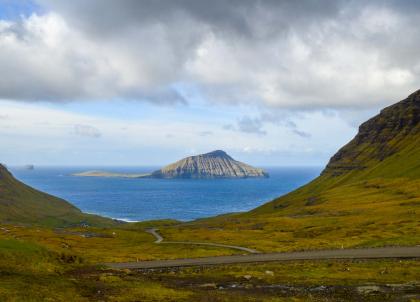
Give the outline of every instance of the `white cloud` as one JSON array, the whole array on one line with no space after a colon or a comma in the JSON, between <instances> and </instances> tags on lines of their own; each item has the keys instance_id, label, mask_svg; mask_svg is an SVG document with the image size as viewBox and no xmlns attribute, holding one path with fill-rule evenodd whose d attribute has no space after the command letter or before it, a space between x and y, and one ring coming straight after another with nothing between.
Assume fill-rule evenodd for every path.
<instances>
[{"instance_id":1,"label":"white cloud","mask_svg":"<svg viewBox=\"0 0 420 302\"><path fill-rule=\"evenodd\" d=\"M218 149L223 149L234 156L254 164L292 164L323 163L340 146L354 135L354 128L350 127L338 114L325 115L321 113L313 112L304 113L302 117L291 117L285 123L264 122L265 135L254 135L238 131L227 131L221 127L229 121L229 116L224 118L204 117L199 121L184 114L181 109L162 112L159 116L130 118L95 116L70 112L45 107L45 105L1 101L0 111L9 118L0 120L0 136L2 143L0 154L1 161L10 164L23 164L27 163L57 165L67 164L72 165L159 165L166 164L185 156L191 155L190 150L194 148L194 153L203 153ZM310 128L311 138L310 142L295 134L293 130L301 131ZM314 153L306 152L310 148ZM289 159L285 159L286 153Z\"/></svg>"},{"instance_id":2,"label":"white cloud","mask_svg":"<svg viewBox=\"0 0 420 302\"><path fill-rule=\"evenodd\" d=\"M269 107L309 109L314 108L369 108L383 106L404 97L417 88L420 77L420 43L417 38L420 34L420 29L417 25L420 9L418 5L408 3L372 1L326 1L321 4L307 0L297 4L292 1L215 1L210 3L191 1L152 2L120 1L79 1L63 2L40 0L48 12L42 15L34 14L16 21L0 21L0 68L7 77L0 78L0 97L18 100L43 100L56 101L80 99L111 99L116 98L145 99L160 103L186 102L174 87L179 83L187 83L198 88L209 102L233 104L240 103Z\"/></svg>"},{"instance_id":3,"label":"white cloud","mask_svg":"<svg viewBox=\"0 0 420 302\"><path fill-rule=\"evenodd\" d=\"M55 101L85 99L105 99L121 97L132 98L136 97L145 99L152 98L156 101L163 102L171 102L183 100L177 93L168 89L156 87L153 82L153 75L156 71L157 65L145 66L150 60L141 54L123 47L119 48L117 43L99 43L92 40L81 32L71 28L61 16L55 13L49 13L41 16L34 14L27 18L23 17L20 21L4 23L0 28L0 69L9 75L0 79L0 97L4 98L30 100L44 100Z\"/></svg>"}]
</instances>

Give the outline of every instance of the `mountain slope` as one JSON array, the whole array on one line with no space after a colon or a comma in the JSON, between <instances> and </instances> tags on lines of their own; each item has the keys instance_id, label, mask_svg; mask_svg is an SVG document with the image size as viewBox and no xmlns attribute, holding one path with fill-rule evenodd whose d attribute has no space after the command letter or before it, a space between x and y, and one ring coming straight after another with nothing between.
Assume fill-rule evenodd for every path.
<instances>
[{"instance_id":1,"label":"mountain slope","mask_svg":"<svg viewBox=\"0 0 420 302\"><path fill-rule=\"evenodd\" d=\"M0 165L0 222L6 224L13 224L17 223L28 224L55 226L78 225L82 224L97 225L109 225L114 224L112 220L93 215L84 214L79 209L67 202L61 199L39 191L28 186L17 180L13 176L4 166Z\"/></svg>"},{"instance_id":2,"label":"mountain slope","mask_svg":"<svg viewBox=\"0 0 420 302\"><path fill-rule=\"evenodd\" d=\"M325 194L327 190L347 185L365 184L372 182L390 183L402 178L406 179L406 187L412 181L420 180L420 90L411 95L406 99L384 109L376 116L361 125L355 138L342 148L332 157L324 170L319 177L307 185L256 210L258 212L273 209L280 204L289 203L293 200L293 204L301 206L311 202L316 203L316 198L320 199L319 194ZM420 195L420 189L417 194Z\"/></svg>"},{"instance_id":3,"label":"mountain slope","mask_svg":"<svg viewBox=\"0 0 420 302\"><path fill-rule=\"evenodd\" d=\"M223 151L217 150L212 152L195 156L188 157L167 166L159 170L152 173L152 177L163 178L235 178L258 177L265 177L269 175L261 169L253 167L235 160Z\"/></svg>"},{"instance_id":4,"label":"mountain slope","mask_svg":"<svg viewBox=\"0 0 420 302\"><path fill-rule=\"evenodd\" d=\"M389 177L404 176L408 177L413 176L419 177L420 173L418 157L420 145L419 139L420 133L420 91L417 91L404 100L398 103L384 109L376 116L361 125L358 133L354 139L336 153L331 159L323 173L327 175L342 175L354 170L366 172L374 168L378 173L372 175ZM382 171L389 163L398 164L398 168Z\"/></svg>"}]
</instances>

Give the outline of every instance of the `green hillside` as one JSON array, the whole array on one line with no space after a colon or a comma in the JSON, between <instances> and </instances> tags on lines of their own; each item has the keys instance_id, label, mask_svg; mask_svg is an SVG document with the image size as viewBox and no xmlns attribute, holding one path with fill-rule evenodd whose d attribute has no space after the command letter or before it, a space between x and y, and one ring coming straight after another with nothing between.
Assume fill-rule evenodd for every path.
<instances>
[{"instance_id":1,"label":"green hillside","mask_svg":"<svg viewBox=\"0 0 420 302\"><path fill-rule=\"evenodd\" d=\"M114 224L112 220L93 215L84 214L79 209L67 202L61 199L39 191L32 188L15 179L13 176L4 166L0 165L0 223L7 224L30 224L50 226L58 226L79 225L83 224L92 225L109 225Z\"/></svg>"},{"instance_id":2,"label":"green hillside","mask_svg":"<svg viewBox=\"0 0 420 302\"><path fill-rule=\"evenodd\" d=\"M392 245L414 245L420 242L420 91L417 91L404 100L384 109L376 116L361 125L357 136L338 151L332 158L320 176L308 184L288 194L246 213L233 214L201 220L162 230L165 236L171 240L185 240L190 239L243 245L265 251L274 251Z\"/></svg>"},{"instance_id":3,"label":"green hillside","mask_svg":"<svg viewBox=\"0 0 420 302\"><path fill-rule=\"evenodd\" d=\"M417 91L404 100L384 109L376 116L361 125L357 136L349 143L337 152L331 159L323 173L332 176L349 175L348 179L363 178L383 177L392 178L399 177L420 178L420 140L420 91Z\"/></svg>"},{"instance_id":4,"label":"green hillside","mask_svg":"<svg viewBox=\"0 0 420 302\"><path fill-rule=\"evenodd\" d=\"M420 177L420 90L412 94L408 98L382 110L379 114L361 125L355 138L342 148L332 157L324 170L319 177L309 184L254 211L260 213L274 211L283 205L303 206L314 205L326 201L323 197L331 190L343 189L353 184L355 188L371 188L371 183L383 189L380 193L389 195L395 193L386 191L388 186L400 188L398 192L402 195L407 195L407 199L414 199L420 195L420 191L417 187L410 188L410 184L414 185ZM346 197L352 199L351 195Z\"/></svg>"}]
</instances>

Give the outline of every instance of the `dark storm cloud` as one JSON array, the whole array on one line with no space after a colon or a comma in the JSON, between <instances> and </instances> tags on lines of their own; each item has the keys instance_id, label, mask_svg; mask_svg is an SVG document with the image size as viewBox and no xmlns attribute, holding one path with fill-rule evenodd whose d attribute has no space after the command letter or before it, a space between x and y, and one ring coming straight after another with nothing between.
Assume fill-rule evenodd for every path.
<instances>
[{"instance_id":1,"label":"dark storm cloud","mask_svg":"<svg viewBox=\"0 0 420 302\"><path fill-rule=\"evenodd\" d=\"M206 24L216 31L231 31L246 36L255 34L255 16L266 16L265 22L275 25L282 25L287 28L291 25L290 23L303 25L318 19L336 15L339 11L342 1L330 0L319 1L267 0L263 1L257 0L216 0L210 1L198 0L125 0L121 1L107 0L99 0L85 1L81 0L63 1L41 0L42 3L66 16L75 23L96 34L108 35L131 28L135 25L157 23L166 24L177 23L182 18L190 18L200 24ZM275 32L282 28L276 28Z\"/></svg>"},{"instance_id":2,"label":"dark storm cloud","mask_svg":"<svg viewBox=\"0 0 420 302\"><path fill-rule=\"evenodd\" d=\"M237 103L250 103L262 106L305 109L377 107L403 97L416 88L420 80L420 29L417 24L420 16L420 5L418 1L341 1L219 0L210 1L186 0L88 0L59 1L38 0L42 13L19 19L0 23L0 70L9 76L0 78L0 98L59 101L66 100L127 98L162 103L187 102L174 87L179 83L187 83L195 87L210 102Z\"/></svg>"}]
</instances>

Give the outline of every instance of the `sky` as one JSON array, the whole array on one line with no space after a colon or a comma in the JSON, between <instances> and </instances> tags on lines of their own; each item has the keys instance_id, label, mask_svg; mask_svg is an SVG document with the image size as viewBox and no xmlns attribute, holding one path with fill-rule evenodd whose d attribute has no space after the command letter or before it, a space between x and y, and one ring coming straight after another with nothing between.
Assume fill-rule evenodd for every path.
<instances>
[{"instance_id":1,"label":"sky","mask_svg":"<svg viewBox=\"0 0 420 302\"><path fill-rule=\"evenodd\" d=\"M362 1L318 0L297 1L275 0L119 0L33 0L0 0L0 161L9 165L132 166L156 166L166 164L186 156L222 149L237 159L257 166L323 166L336 151L356 134L359 124L377 113L382 108L403 99L420 87L420 2L405 0Z\"/></svg>"}]
</instances>

